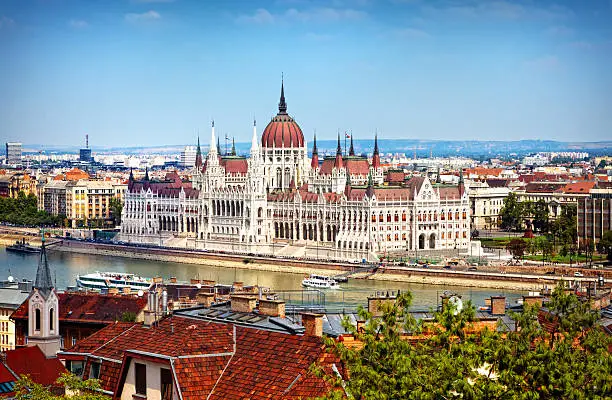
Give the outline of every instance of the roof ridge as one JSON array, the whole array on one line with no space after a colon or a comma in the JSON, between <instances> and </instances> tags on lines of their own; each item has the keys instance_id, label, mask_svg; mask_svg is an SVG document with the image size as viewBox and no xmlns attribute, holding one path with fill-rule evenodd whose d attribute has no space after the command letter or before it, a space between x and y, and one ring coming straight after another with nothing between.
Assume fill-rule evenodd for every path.
<instances>
[{"instance_id":1,"label":"roof ridge","mask_svg":"<svg viewBox=\"0 0 612 400\"><path fill-rule=\"evenodd\" d=\"M132 326L115 336L97 348L90 352L92 354L97 351L101 349L115 340L135 327L140 325L138 323L134 323ZM90 338L95 335L95 334L90 336ZM97 332L101 332L101 329L100 331Z\"/></svg>"}]
</instances>

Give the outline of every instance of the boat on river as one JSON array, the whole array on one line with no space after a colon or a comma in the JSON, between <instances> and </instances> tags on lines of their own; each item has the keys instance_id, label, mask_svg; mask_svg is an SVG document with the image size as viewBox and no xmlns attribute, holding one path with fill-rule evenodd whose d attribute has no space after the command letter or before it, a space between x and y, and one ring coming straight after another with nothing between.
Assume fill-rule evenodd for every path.
<instances>
[{"instance_id":1,"label":"boat on river","mask_svg":"<svg viewBox=\"0 0 612 400\"><path fill-rule=\"evenodd\" d=\"M312 288L321 289L335 289L339 288L339 283L332 277L322 275L312 274L301 282L303 286Z\"/></svg>"},{"instance_id":2,"label":"boat on river","mask_svg":"<svg viewBox=\"0 0 612 400\"><path fill-rule=\"evenodd\" d=\"M35 253L39 253L41 249L40 248L40 247L33 246L26 242L24 238L20 241L16 241L15 244L6 247L6 251L25 254Z\"/></svg>"},{"instance_id":3,"label":"boat on river","mask_svg":"<svg viewBox=\"0 0 612 400\"><path fill-rule=\"evenodd\" d=\"M80 275L76 278L77 286L84 289L95 289L99 290L113 288L121 290L126 287L136 291L141 290L147 290L153 285L153 280L149 278L141 277L135 274L115 272L96 272L83 275Z\"/></svg>"}]
</instances>

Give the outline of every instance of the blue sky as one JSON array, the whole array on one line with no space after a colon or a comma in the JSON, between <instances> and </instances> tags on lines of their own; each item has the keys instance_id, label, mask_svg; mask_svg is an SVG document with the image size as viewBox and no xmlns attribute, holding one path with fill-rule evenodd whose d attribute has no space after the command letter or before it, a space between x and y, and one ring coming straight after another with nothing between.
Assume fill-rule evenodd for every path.
<instances>
[{"instance_id":1,"label":"blue sky","mask_svg":"<svg viewBox=\"0 0 612 400\"><path fill-rule=\"evenodd\" d=\"M289 113L299 122L309 142L315 129L319 138L334 138L338 129L352 130L356 138L370 138L376 130L385 138L464 139L546 139L592 141L612 139L612 0L557 1L413 0L246 1L130 0L1 0L0 5L0 139L45 144L80 144L86 132L93 146L178 144L194 142L198 129L204 144L209 140L210 120L214 118L218 132L235 136L237 141L249 141L253 116L257 118L260 133L277 109L281 72L284 76Z\"/></svg>"}]
</instances>

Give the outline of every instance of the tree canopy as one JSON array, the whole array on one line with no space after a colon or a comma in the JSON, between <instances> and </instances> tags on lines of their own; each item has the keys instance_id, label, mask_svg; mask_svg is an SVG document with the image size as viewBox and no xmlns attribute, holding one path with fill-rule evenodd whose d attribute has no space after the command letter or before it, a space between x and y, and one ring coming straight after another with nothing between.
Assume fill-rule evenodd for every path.
<instances>
[{"instance_id":1,"label":"tree canopy","mask_svg":"<svg viewBox=\"0 0 612 400\"><path fill-rule=\"evenodd\" d=\"M94 379L90 379L84 381L72 374L66 373L61 376L57 381L57 386L65 388L66 394L60 395L54 394L52 390L42 385L35 383L27 376L21 377L16 383L14 389L15 395L14 400L59 400L63 399L80 400L107 400L110 398L101 392L101 387L98 380Z\"/></svg>"},{"instance_id":2,"label":"tree canopy","mask_svg":"<svg viewBox=\"0 0 612 400\"><path fill-rule=\"evenodd\" d=\"M18 225L37 226L43 225L50 226L61 226L65 216L54 216L44 211L39 211L37 205L37 197L33 194L26 195L20 191L17 198L4 197L0 197L0 222L10 223Z\"/></svg>"},{"instance_id":3,"label":"tree canopy","mask_svg":"<svg viewBox=\"0 0 612 400\"><path fill-rule=\"evenodd\" d=\"M323 399L340 399L345 392L349 398L360 399L608 399L612 390L612 357L608 350L612 340L596 323L597 313L591 311L589 304L581 302L574 294L566 294L560 286L554 292L545 310L528 305L521 313L511 315L517 326L517 330L475 330L471 324L475 318L475 309L469 304L458 311L451 302L442 312L436 312L434 322L424 323L415 321L408 311L411 301L410 294L402 294L395 304L382 304L383 317L375 318L362 307L358 315L366 321L364 331L358 331L346 320L344 326L362 344L356 347L328 339L328 344L346 365L350 378L343 383L337 378L328 378L338 388ZM538 319L538 313L547 327L545 331Z\"/></svg>"}]
</instances>

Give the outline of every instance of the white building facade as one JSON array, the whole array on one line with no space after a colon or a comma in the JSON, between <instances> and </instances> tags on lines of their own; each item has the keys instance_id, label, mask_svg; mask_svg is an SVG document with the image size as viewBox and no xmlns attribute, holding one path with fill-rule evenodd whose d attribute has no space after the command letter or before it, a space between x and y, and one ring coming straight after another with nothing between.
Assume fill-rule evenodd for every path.
<instances>
[{"instance_id":1,"label":"white building facade","mask_svg":"<svg viewBox=\"0 0 612 400\"><path fill-rule=\"evenodd\" d=\"M459 185L435 185L425 177L415 177L400 186L385 186L377 139L371 159L355 155L352 144L348 155L343 155L339 140L336 156L319 161L315 137L313 145L312 158L308 157L306 141L298 124L288 114L282 85L278 113L265 128L260 140L254 123L249 157L219 154L213 122L209 153L202 158L198 146L195 172L189 182L182 182L177 173L169 173L164 182L130 180L123 210L121 239L133 242L183 246L191 248L311 258L354 260L374 260L385 254L426 251L433 252L467 249L470 241L470 210L467 192L461 179Z\"/></svg>"}]
</instances>

